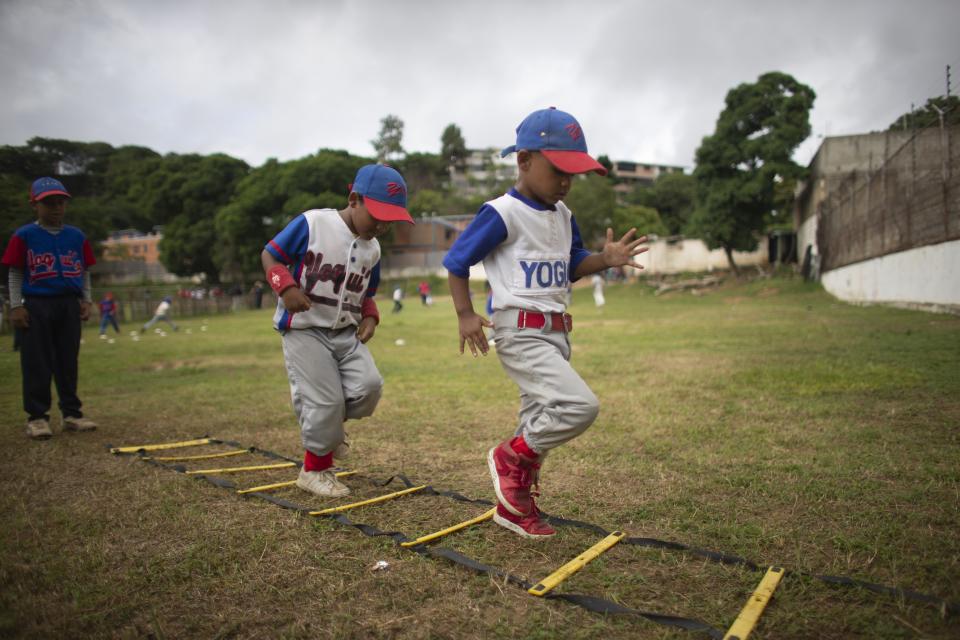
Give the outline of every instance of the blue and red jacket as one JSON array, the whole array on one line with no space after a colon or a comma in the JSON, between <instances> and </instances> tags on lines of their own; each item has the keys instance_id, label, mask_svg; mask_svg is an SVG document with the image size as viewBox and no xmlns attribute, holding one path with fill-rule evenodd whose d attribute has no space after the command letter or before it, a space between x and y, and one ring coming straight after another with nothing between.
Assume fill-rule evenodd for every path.
<instances>
[{"instance_id":1,"label":"blue and red jacket","mask_svg":"<svg viewBox=\"0 0 960 640\"><path fill-rule=\"evenodd\" d=\"M99 302L100 314L104 316L111 316L115 315L116 311L116 304L114 300L109 300L105 298Z\"/></svg>"},{"instance_id":2,"label":"blue and red jacket","mask_svg":"<svg viewBox=\"0 0 960 640\"><path fill-rule=\"evenodd\" d=\"M73 294L83 296L84 271L96 263L90 243L80 229L65 224L58 234L52 234L34 222L20 228L13 234L0 261L5 265L22 269L24 276L22 292L24 296L50 297Z\"/></svg>"}]
</instances>

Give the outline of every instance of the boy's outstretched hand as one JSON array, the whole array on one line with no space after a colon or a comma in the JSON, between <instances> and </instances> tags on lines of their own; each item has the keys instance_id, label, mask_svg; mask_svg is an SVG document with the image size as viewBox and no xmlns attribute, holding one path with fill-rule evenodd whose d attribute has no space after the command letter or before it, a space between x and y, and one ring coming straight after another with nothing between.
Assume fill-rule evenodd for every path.
<instances>
[{"instance_id":1,"label":"boy's outstretched hand","mask_svg":"<svg viewBox=\"0 0 960 640\"><path fill-rule=\"evenodd\" d=\"M608 267L629 266L639 269L644 268L633 260L634 257L647 251L649 247L640 247L648 240L645 235L635 239L636 228L632 228L618 241L614 242L613 229L607 228L606 239L602 252L603 260Z\"/></svg>"},{"instance_id":2,"label":"boy's outstretched hand","mask_svg":"<svg viewBox=\"0 0 960 640\"><path fill-rule=\"evenodd\" d=\"M471 311L458 316L459 330L460 335L459 344L459 351L461 355L464 353L464 346L466 342L474 358L478 355L478 349L485 356L489 349L487 338L483 330L484 327L493 327L493 324L487 319Z\"/></svg>"}]
</instances>

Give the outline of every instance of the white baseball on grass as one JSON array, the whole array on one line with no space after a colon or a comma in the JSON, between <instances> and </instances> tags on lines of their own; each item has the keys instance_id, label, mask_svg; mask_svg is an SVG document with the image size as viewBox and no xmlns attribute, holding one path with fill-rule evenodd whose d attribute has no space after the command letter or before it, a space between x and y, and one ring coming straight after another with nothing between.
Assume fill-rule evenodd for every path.
<instances>
[{"instance_id":1,"label":"white baseball on grass","mask_svg":"<svg viewBox=\"0 0 960 640\"><path fill-rule=\"evenodd\" d=\"M397 340L396 338L395 345L398 346L404 346L406 343L404 339L400 338L398 338Z\"/></svg>"},{"instance_id":2,"label":"white baseball on grass","mask_svg":"<svg viewBox=\"0 0 960 640\"><path fill-rule=\"evenodd\" d=\"M110 338L107 340L108 344L113 344L115 343L115 339L114 338Z\"/></svg>"}]
</instances>

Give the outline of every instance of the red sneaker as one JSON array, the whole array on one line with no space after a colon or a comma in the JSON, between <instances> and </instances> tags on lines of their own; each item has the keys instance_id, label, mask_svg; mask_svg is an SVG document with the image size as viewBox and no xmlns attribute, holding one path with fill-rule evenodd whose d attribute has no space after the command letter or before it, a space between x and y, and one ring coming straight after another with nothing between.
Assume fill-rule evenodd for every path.
<instances>
[{"instance_id":1,"label":"red sneaker","mask_svg":"<svg viewBox=\"0 0 960 640\"><path fill-rule=\"evenodd\" d=\"M499 503L510 513L517 516L524 516L531 512L533 505L531 494L531 486L535 484L539 467L535 460L521 455L513 450L508 441L504 442L488 451L488 465Z\"/></svg>"},{"instance_id":2,"label":"red sneaker","mask_svg":"<svg viewBox=\"0 0 960 640\"><path fill-rule=\"evenodd\" d=\"M496 512L493 517L493 521L507 529L525 538L534 539L542 539L554 536L556 531L540 517L540 513L533 503L531 513L525 516L517 516L509 512L503 504L498 504Z\"/></svg>"}]
</instances>

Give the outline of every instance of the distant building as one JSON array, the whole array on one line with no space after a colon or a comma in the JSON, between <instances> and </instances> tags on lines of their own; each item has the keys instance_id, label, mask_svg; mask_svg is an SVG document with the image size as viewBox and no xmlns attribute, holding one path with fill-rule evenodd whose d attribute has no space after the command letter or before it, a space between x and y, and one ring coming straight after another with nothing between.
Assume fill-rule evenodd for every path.
<instances>
[{"instance_id":1,"label":"distant building","mask_svg":"<svg viewBox=\"0 0 960 640\"><path fill-rule=\"evenodd\" d=\"M495 193L502 184L514 182L518 176L518 171L515 156L509 155L505 158L500 158L500 150L492 147L484 149L470 149L464 162L460 166L452 165L449 170L451 188L466 195L489 195L493 197L500 194Z\"/></svg>"},{"instance_id":2,"label":"distant building","mask_svg":"<svg viewBox=\"0 0 960 640\"><path fill-rule=\"evenodd\" d=\"M473 219L475 214L440 216L427 216L415 219L416 225L394 225L394 241L390 246L384 249L381 268L386 277L401 277L407 275L421 275L429 273L443 273L442 259L459 235Z\"/></svg>"},{"instance_id":3,"label":"distant building","mask_svg":"<svg viewBox=\"0 0 960 640\"><path fill-rule=\"evenodd\" d=\"M103 252L102 259L94 268L94 272L100 281L106 283L117 283L146 281L155 282L174 282L178 280L177 276L168 272L160 261L159 242L163 237L159 227L148 234L135 229L115 231L101 244Z\"/></svg>"},{"instance_id":4,"label":"distant building","mask_svg":"<svg viewBox=\"0 0 960 640\"><path fill-rule=\"evenodd\" d=\"M650 186L661 176L672 173L684 173L684 168L680 166L664 165L626 161L613 161L613 168L611 173L616 183L614 189L621 195L629 192L638 185Z\"/></svg>"}]
</instances>

